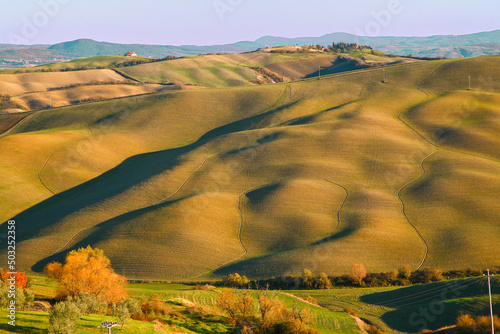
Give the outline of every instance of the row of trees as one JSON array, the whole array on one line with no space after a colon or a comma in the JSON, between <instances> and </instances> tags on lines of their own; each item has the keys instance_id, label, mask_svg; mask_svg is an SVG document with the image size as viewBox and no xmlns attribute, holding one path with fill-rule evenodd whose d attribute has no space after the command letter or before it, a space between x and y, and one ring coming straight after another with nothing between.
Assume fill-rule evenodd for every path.
<instances>
[{"instance_id":1,"label":"row of trees","mask_svg":"<svg viewBox=\"0 0 500 334\"><path fill-rule=\"evenodd\" d=\"M367 50L372 50L372 47L368 45L359 45L355 43L347 43L341 42L339 43L333 43L327 48L332 51L336 53L340 52L345 53L349 51L362 50L366 49Z\"/></svg>"},{"instance_id":2,"label":"row of trees","mask_svg":"<svg viewBox=\"0 0 500 334\"><path fill-rule=\"evenodd\" d=\"M249 280L248 278L237 273L231 274L221 281L222 286L236 287L259 286L269 286L273 289L327 289L335 286L340 287L364 287L407 286L413 284L421 284L441 281L448 278L452 279L479 276L483 274L482 270L475 268L471 268L464 270L443 271L433 268L426 268L413 271L410 266L405 266L395 270L379 273L368 273L363 264L354 264L351 269L349 274L334 276L330 276L325 273L315 274L305 268L301 276L290 276L259 280ZM497 267L490 271L494 274L500 273L500 271Z\"/></svg>"},{"instance_id":3,"label":"row of trees","mask_svg":"<svg viewBox=\"0 0 500 334\"><path fill-rule=\"evenodd\" d=\"M347 43L341 42L339 43L331 43L333 44L326 47L319 44L315 45L304 45L301 47L294 50L289 50L281 48L272 49L270 52L273 53L305 53L323 51L337 53L346 53L359 50L373 50L372 46L366 45L359 45L355 43Z\"/></svg>"}]
</instances>

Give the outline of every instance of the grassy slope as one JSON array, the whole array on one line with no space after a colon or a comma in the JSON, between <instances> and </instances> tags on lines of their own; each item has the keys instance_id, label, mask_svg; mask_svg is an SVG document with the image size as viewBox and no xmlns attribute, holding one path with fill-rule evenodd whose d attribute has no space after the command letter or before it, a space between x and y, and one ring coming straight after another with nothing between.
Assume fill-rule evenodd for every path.
<instances>
[{"instance_id":1,"label":"grassy slope","mask_svg":"<svg viewBox=\"0 0 500 334\"><path fill-rule=\"evenodd\" d=\"M311 305L283 293L279 292L274 292L278 298L289 308L293 307L294 302L299 309L305 308L310 310L314 325L320 332L325 334L336 333L358 333L359 331L353 319L345 313L337 311L330 311L317 306ZM166 300L173 299L183 299L191 301L196 304L211 307L216 307L217 300L219 293L212 291L196 291L191 288L186 288L186 286L178 286L167 284L129 284L129 290L132 296L147 296L151 294L161 294Z\"/></svg>"},{"instance_id":2,"label":"grassy slope","mask_svg":"<svg viewBox=\"0 0 500 334\"><path fill-rule=\"evenodd\" d=\"M154 93L163 90L165 86L153 84L148 84L139 86L127 84L113 84L111 85L92 85L46 92L28 93L17 98L13 98L12 101L23 107L25 110L46 108L53 107L60 107L87 101L97 101L117 98L148 93Z\"/></svg>"},{"instance_id":3,"label":"grassy slope","mask_svg":"<svg viewBox=\"0 0 500 334\"><path fill-rule=\"evenodd\" d=\"M157 92L168 88L164 86L153 84L144 84L139 87L135 85L131 85L131 81L111 70L106 69L102 70L89 70L69 72L55 72L12 74L0 74L0 91L11 96L10 105L6 111L13 112L45 109L52 107L60 107L83 102L103 100Z\"/></svg>"},{"instance_id":4,"label":"grassy slope","mask_svg":"<svg viewBox=\"0 0 500 334\"><path fill-rule=\"evenodd\" d=\"M216 310L219 293L215 291L202 291L194 290L192 286L177 284L153 283L131 283L127 287L131 297L142 299L152 294L160 295L164 301L178 302L187 301L212 310ZM345 334L360 333L353 319L343 312L332 311L305 303L281 292L276 292L277 297L288 307L296 306L300 309L307 308L311 313L314 327L324 334ZM18 312L17 331L25 333L41 333L48 327L48 314L41 312ZM34 277L31 282L32 288L38 297L53 298L57 284L53 280ZM102 320L112 320L108 317L91 315L83 317L80 322L81 328L79 332L84 333L91 333L98 332L96 328ZM156 333L153 329L159 325L137 321L130 321L123 333ZM193 321L185 327L171 328L171 330L185 330L196 326L203 327L203 321ZM0 321L0 333L9 328L5 317L6 311L0 314L4 319ZM207 322L206 326L214 326Z\"/></svg>"},{"instance_id":5,"label":"grassy slope","mask_svg":"<svg viewBox=\"0 0 500 334\"><path fill-rule=\"evenodd\" d=\"M386 288L343 289L304 291L292 291L291 293L300 297L313 296L321 306L333 311L337 311L350 308L357 312L359 317L373 323L382 328L403 332L415 333L425 329L436 329L454 324L459 315L465 313L476 315L489 315L486 278L475 278L456 280L399 288L394 287ZM500 305L500 282L497 278L492 283L493 302L495 311Z\"/></svg>"},{"instance_id":6,"label":"grassy slope","mask_svg":"<svg viewBox=\"0 0 500 334\"><path fill-rule=\"evenodd\" d=\"M41 174L45 184L58 195L16 217L27 229L20 226L18 246L23 255L18 265L26 270L39 261L37 271L49 260L60 259L68 249L89 244L105 249L118 270L130 277L170 278L192 278L217 269L217 276L236 271L252 276L269 276L300 272L304 268L332 273L346 272L353 263L364 263L370 272L393 269L405 264L418 268L426 253L425 244L402 214L397 192L400 188L408 217L424 238L429 252L425 264L447 268L474 265L497 265L498 252L493 245L498 237L499 208L494 198L500 182L498 162L450 150L446 142L435 148L396 117L403 111L403 120L421 103L431 103L441 98L432 83L448 74L434 75L452 63L459 68L463 61L441 61L388 69L388 83L382 84L379 70L290 84L293 99L287 101L287 85L175 92L135 100L125 99L117 106L107 102L42 112L16 128L16 134L0 140L6 148L25 145L28 134L48 139L39 147L40 159L29 159L21 171L11 170L13 181L0 192L4 198L15 198L16 207L6 206L4 219L51 195L36 180L36 174L50 155L55 152ZM485 75L496 69L489 62L498 62L498 57L466 61L478 63L470 68L476 76ZM37 197L21 205L15 195L19 185L30 186L30 194ZM58 133L88 133L89 125L93 134L78 141L60 140ZM437 153L426 159L424 177L411 184L420 175L422 160L437 149ZM21 152L11 152L11 166L23 156ZM118 165L116 168L76 188L71 188ZM450 90L461 88L456 80L454 86L444 79ZM430 97L416 87L429 91ZM342 186L348 190L347 200Z\"/></svg>"},{"instance_id":7,"label":"grassy slope","mask_svg":"<svg viewBox=\"0 0 500 334\"><path fill-rule=\"evenodd\" d=\"M191 57L123 68L124 73L141 81L166 83L181 82L186 84L199 85L207 87L217 87L247 85L256 80L260 74L248 67L264 67L280 76L284 76L286 80L293 79L300 79L311 76L317 76L318 66L322 66L324 75L355 69L352 65L346 64L342 66L335 62L338 56L324 53L303 53L281 54L260 51L242 54L215 55ZM364 56L381 64L403 61L399 58L386 58L382 56L365 55L358 52L348 55L360 58Z\"/></svg>"},{"instance_id":8,"label":"grassy slope","mask_svg":"<svg viewBox=\"0 0 500 334\"><path fill-rule=\"evenodd\" d=\"M7 313L5 310L0 310L0 333L23 333L38 334L47 333L47 329L49 324L49 320L48 313L43 312L25 311L18 311L17 314L16 327L9 326L7 322L9 319L6 317ZM86 334L97 333L103 333L102 329L96 328L105 320L111 320L111 318L109 317L97 315L91 315L87 316L82 316L79 323L78 333ZM169 327L153 323L149 323L140 321L130 320L127 324L122 333L127 333L150 334L158 333L159 328L165 330Z\"/></svg>"},{"instance_id":9,"label":"grassy slope","mask_svg":"<svg viewBox=\"0 0 500 334\"><path fill-rule=\"evenodd\" d=\"M104 70L95 70L68 72L31 73L19 74L0 74L0 90L3 94L7 94L13 96L34 92L40 92L76 84L87 84L100 81L105 82L122 82L126 80L112 70L102 69Z\"/></svg>"},{"instance_id":10,"label":"grassy slope","mask_svg":"<svg viewBox=\"0 0 500 334\"><path fill-rule=\"evenodd\" d=\"M295 301L300 308L309 308L312 314L315 326L323 333L356 333L357 329L352 318L342 312L345 308L349 308L357 312L360 318L381 328L396 333L417 332L424 328L435 329L450 325L454 323L458 315L465 313L473 315L484 315L488 313L487 287L485 278L475 278L455 280L405 287L369 288L316 290L298 290L278 292L273 292L287 305L291 307ZM145 298L152 294L160 295L165 300L177 301L186 300L205 307L214 308L219 294L213 291L203 291L193 290L193 286L178 284L156 283L132 283L126 286L131 296L137 298ZM50 298L54 296L57 283L50 279L33 277L31 281L32 288L36 293L38 297ZM500 281L495 277L492 282L494 309L498 309L499 303ZM303 299L312 296L321 307L312 306L294 298L290 298L289 293ZM41 323L30 325L39 328L47 322L46 315L38 313ZM21 317L25 319L28 324L32 314L23 313ZM91 317L97 323L101 318ZM421 313L421 309L426 310L427 314Z\"/></svg>"},{"instance_id":11,"label":"grassy slope","mask_svg":"<svg viewBox=\"0 0 500 334\"><path fill-rule=\"evenodd\" d=\"M56 70L65 69L70 69L79 68L83 66L87 66L89 68L93 68L101 66L107 68L116 66L122 63L137 60L149 60L145 57L136 57L114 56L98 56L94 57L79 59L67 62L57 63L45 65L36 68L47 68Z\"/></svg>"}]
</instances>

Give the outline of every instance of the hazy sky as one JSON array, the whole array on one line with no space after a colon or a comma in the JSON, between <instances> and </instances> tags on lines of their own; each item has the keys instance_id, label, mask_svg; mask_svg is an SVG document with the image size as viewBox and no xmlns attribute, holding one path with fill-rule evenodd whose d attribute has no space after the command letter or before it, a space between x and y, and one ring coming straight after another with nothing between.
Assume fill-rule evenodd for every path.
<instances>
[{"instance_id":1,"label":"hazy sky","mask_svg":"<svg viewBox=\"0 0 500 334\"><path fill-rule=\"evenodd\" d=\"M253 40L266 35L287 37L318 36L334 32L342 32L373 36L426 36L440 34L463 34L500 29L500 0L494 0L320 0L133 0L8 0L3 2L0 14L0 43L39 44L51 44L81 38L89 38L101 41L124 43L167 44L173 45L194 44L201 45L224 44L244 40Z\"/></svg>"}]
</instances>

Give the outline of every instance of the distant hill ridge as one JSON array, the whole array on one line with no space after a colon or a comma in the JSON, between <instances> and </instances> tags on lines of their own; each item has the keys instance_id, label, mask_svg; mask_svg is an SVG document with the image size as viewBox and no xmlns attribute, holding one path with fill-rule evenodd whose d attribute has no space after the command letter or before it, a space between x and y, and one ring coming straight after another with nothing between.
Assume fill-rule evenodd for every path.
<instances>
[{"instance_id":1,"label":"distant hill ridge","mask_svg":"<svg viewBox=\"0 0 500 334\"><path fill-rule=\"evenodd\" d=\"M364 44L368 44L381 51L388 52L407 49L409 47L413 48L412 52L416 55L423 56L452 56L452 54L445 55L436 54L436 50L427 50L433 47L462 47L494 45L498 47L500 43L500 30L466 35L447 35L424 37L362 37L346 33L335 33L324 35L320 37L306 37L292 38L265 36L253 41L243 41L231 44L207 46L186 45L178 46L165 45L123 44L100 42L88 39L82 39L53 45L48 48L62 53L78 54L82 57L125 53L133 49L145 56L163 57L169 54L178 56L193 55L210 52L245 52L269 46L278 46L294 44L317 44L326 45L341 42Z\"/></svg>"},{"instance_id":2,"label":"distant hill ridge","mask_svg":"<svg viewBox=\"0 0 500 334\"><path fill-rule=\"evenodd\" d=\"M50 45L37 45L32 46L0 44L0 69L30 66L94 56L123 54L129 51L135 51L140 56L160 58L170 55L177 56L189 56L207 53L238 53L252 51L260 48L296 44L315 44L328 45L341 42L369 45L378 50L388 53L402 55L411 55L425 57L440 57L453 58L483 56L500 54L500 30L463 35L441 35L425 37L393 37L389 36L375 37L362 37L346 33L335 33L324 35L320 37L306 37L290 38L270 36L265 36L253 41L242 41L230 44L205 46L189 45L174 46L170 45L122 44L106 42L100 42L89 39L81 39Z\"/></svg>"}]
</instances>

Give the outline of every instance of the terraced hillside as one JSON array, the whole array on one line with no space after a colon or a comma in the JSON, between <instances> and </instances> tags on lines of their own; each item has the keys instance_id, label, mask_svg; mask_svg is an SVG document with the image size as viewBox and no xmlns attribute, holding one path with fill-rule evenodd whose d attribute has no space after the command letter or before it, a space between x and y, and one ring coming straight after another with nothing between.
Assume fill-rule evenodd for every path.
<instances>
[{"instance_id":1,"label":"terraced hillside","mask_svg":"<svg viewBox=\"0 0 500 334\"><path fill-rule=\"evenodd\" d=\"M1 159L0 221L14 217L17 223L18 269L40 272L47 261L60 260L68 250L88 245L104 249L117 271L131 278L188 279L220 276L234 271L256 278L300 273L303 268L337 274L347 272L353 263L363 263L369 271L385 271L405 265L450 268L497 265L500 253L495 243L500 235L498 193L500 186L500 166L498 158L499 86L494 80L500 73L500 57L413 63L386 68L387 81L383 83L381 69L371 69L290 83L213 89L168 91L146 96L53 109L31 115L0 140ZM468 76L472 77L472 90L468 92Z\"/></svg>"}]
</instances>

